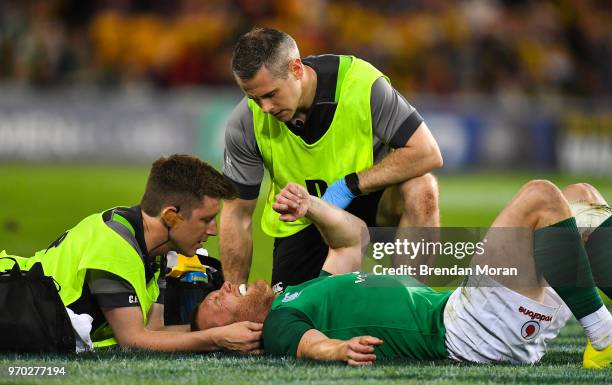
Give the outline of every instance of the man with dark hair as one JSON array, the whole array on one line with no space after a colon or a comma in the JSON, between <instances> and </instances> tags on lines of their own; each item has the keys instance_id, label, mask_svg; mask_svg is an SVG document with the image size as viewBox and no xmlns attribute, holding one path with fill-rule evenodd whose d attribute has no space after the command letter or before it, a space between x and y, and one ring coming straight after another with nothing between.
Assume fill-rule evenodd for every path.
<instances>
[{"instance_id":1,"label":"man with dark hair","mask_svg":"<svg viewBox=\"0 0 612 385\"><path fill-rule=\"evenodd\" d=\"M231 67L237 82L246 95L231 114L225 133L225 153L224 174L232 180L237 188L239 198L227 203L222 214L220 233L221 253L226 279L235 283L247 282L252 256L252 218L265 168L271 176L271 185L262 219L262 229L269 235L275 237L272 284L293 285L315 277L323 264L328 249L316 229L305 217L293 223L283 223L272 209L274 197L288 182L299 183L308 189L309 193L360 217L370 226L408 226L439 227L438 192L436 179L429 173L442 165L442 158L437 144L419 113L391 86L388 79L369 63L351 56L325 55L301 58L296 42L284 32L268 28L256 28L241 37L234 50Z\"/></svg>"},{"instance_id":2,"label":"man with dark hair","mask_svg":"<svg viewBox=\"0 0 612 385\"><path fill-rule=\"evenodd\" d=\"M91 338L95 348L118 344L122 346L162 351L210 351L224 349L247 351L258 349L262 325L251 322L243 322L201 332L190 332L189 325L165 326L163 320L163 287L161 292L163 257L169 250L192 256L208 237L216 235L216 216L222 199L232 199L235 193L232 184L221 174L209 165L194 156L186 155L173 155L158 159L153 164L140 206L114 208L88 217L63 234L46 249L38 252L32 258L17 258L21 266L27 269L37 262L41 262L46 275L52 276L61 286L60 296L65 306L78 314L88 313L93 319ZM0 259L0 268L9 268L13 261Z\"/></svg>"},{"instance_id":3,"label":"man with dark hair","mask_svg":"<svg viewBox=\"0 0 612 385\"><path fill-rule=\"evenodd\" d=\"M263 348L269 354L321 360L344 361L351 365L368 365L378 358L399 358L423 360L449 359L480 363L505 362L521 364L538 362L545 353L548 341L555 337L573 313L589 338L582 362L586 368L609 368L612 363L612 316L600 298L597 288L612 296L612 212L603 198L592 186L581 184L568 186L563 192L550 182L537 179L526 184L496 218L486 238L488 242L478 263L493 268L507 267L508 259L521 268L521 277L470 274L460 287L451 292L436 292L408 276L347 272L359 270L367 240L365 223L352 215L308 194L302 186L290 183L277 196L274 206L283 221L293 221L306 216L318 227L330 247L320 277L288 288L278 296L264 283L258 282L245 288L226 282L221 289L210 293L200 305L194 324L198 330L244 320L264 321ZM582 201L575 218L567 199ZM577 228L587 218L592 228Z\"/></svg>"}]
</instances>

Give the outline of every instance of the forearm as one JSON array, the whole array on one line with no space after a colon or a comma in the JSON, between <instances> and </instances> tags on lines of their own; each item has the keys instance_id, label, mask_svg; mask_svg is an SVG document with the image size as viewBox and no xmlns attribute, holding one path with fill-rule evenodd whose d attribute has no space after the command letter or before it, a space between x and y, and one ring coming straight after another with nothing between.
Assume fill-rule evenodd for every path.
<instances>
[{"instance_id":1,"label":"forearm","mask_svg":"<svg viewBox=\"0 0 612 385\"><path fill-rule=\"evenodd\" d=\"M192 329L191 328L189 324L183 324L179 325L165 325L159 329L157 329L157 331L161 331L182 332L188 332Z\"/></svg>"},{"instance_id":2,"label":"forearm","mask_svg":"<svg viewBox=\"0 0 612 385\"><path fill-rule=\"evenodd\" d=\"M253 246L251 225L252 221L250 215L246 218L235 211L229 209L227 213L222 213L220 231L220 251L225 280L235 283L243 283L247 282L250 270Z\"/></svg>"},{"instance_id":3,"label":"forearm","mask_svg":"<svg viewBox=\"0 0 612 385\"><path fill-rule=\"evenodd\" d=\"M367 235L367 229L365 224L361 219L318 198L313 196L309 196L310 200L308 210L305 216L309 219L316 225L329 247L333 249L337 249L351 247L360 247Z\"/></svg>"},{"instance_id":4,"label":"forearm","mask_svg":"<svg viewBox=\"0 0 612 385\"><path fill-rule=\"evenodd\" d=\"M425 123L422 123L409 140L404 147L399 148L390 153L378 163L369 168L358 173L359 183L359 189L364 193L373 192L385 187L398 184L405 181L425 174L443 165L443 160L438 146Z\"/></svg>"},{"instance_id":5,"label":"forearm","mask_svg":"<svg viewBox=\"0 0 612 385\"><path fill-rule=\"evenodd\" d=\"M297 357L317 360L336 361L345 361L350 365L354 366L371 364L376 358L374 351L376 346L382 345L384 341L376 337L370 336L356 336L347 341L327 338L324 334L315 329L309 329L301 338L297 350Z\"/></svg>"},{"instance_id":6,"label":"forearm","mask_svg":"<svg viewBox=\"0 0 612 385\"><path fill-rule=\"evenodd\" d=\"M239 322L225 326L192 332L164 330L153 330L143 327L143 319L140 308L130 307L107 308L101 307L103 314L110 325L117 340L121 346L158 351L216 351L222 348L231 350L248 351L259 348L261 335L261 324L249 322ZM152 324L160 327L161 322L157 321ZM158 306L158 310L162 307Z\"/></svg>"},{"instance_id":7,"label":"forearm","mask_svg":"<svg viewBox=\"0 0 612 385\"><path fill-rule=\"evenodd\" d=\"M340 353L342 345L345 341L333 339L328 339L313 343L304 347L303 351L298 351L298 358L310 359L322 361L342 361L344 360Z\"/></svg>"},{"instance_id":8,"label":"forearm","mask_svg":"<svg viewBox=\"0 0 612 385\"><path fill-rule=\"evenodd\" d=\"M398 184L405 181L425 174L440 166L442 160L434 154L425 156L411 152L410 148L399 148L389 154L378 163L369 168L358 173L359 183L360 190L364 193L372 192L393 185Z\"/></svg>"},{"instance_id":9,"label":"forearm","mask_svg":"<svg viewBox=\"0 0 612 385\"><path fill-rule=\"evenodd\" d=\"M147 350L168 352L179 351L190 351L207 352L220 350L222 348L217 344L218 336L218 330L214 328L208 330L193 332L167 331L155 331L144 329L137 333L132 333L123 336L119 335L117 336L120 346Z\"/></svg>"},{"instance_id":10,"label":"forearm","mask_svg":"<svg viewBox=\"0 0 612 385\"><path fill-rule=\"evenodd\" d=\"M186 324L182 325L164 325L164 304L155 303L151 307L146 328L151 331L165 331L186 332L190 331L190 325Z\"/></svg>"},{"instance_id":11,"label":"forearm","mask_svg":"<svg viewBox=\"0 0 612 385\"><path fill-rule=\"evenodd\" d=\"M162 315L162 319L158 320L150 319L148 324L146 328L151 331L163 331L184 332L190 332L190 324L172 325L163 325L163 313Z\"/></svg>"},{"instance_id":12,"label":"forearm","mask_svg":"<svg viewBox=\"0 0 612 385\"><path fill-rule=\"evenodd\" d=\"M247 282L249 276L252 257L252 238L251 231L235 228L233 229L227 229L220 235L220 246L221 260L224 271L224 279L233 283L243 283Z\"/></svg>"},{"instance_id":13,"label":"forearm","mask_svg":"<svg viewBox=\"0 0 612 385\"><path fill-rule=\"evenodd\" d=\"M309 329L302 337L299 343L297 351L297 358L303 358L308 359L330 361L343 360L340 349L342 345L345 341L327 338L323 333L315 329Z\"/></svg>"}]
</instances>

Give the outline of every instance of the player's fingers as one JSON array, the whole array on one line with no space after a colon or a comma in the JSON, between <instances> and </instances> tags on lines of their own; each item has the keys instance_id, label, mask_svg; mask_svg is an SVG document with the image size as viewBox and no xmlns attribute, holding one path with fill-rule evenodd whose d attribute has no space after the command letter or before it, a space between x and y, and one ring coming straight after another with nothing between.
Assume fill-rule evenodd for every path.
<instances>
[{"instance_id":1,"label":"player's fingers","mask_svg":"<svg viewBox=\"0 0 612 385\"><path fill-rule=\"evenodd\" d=\"M371 353L374 351L374 347L367 344L362 343L360 337L356 337L349 341L348 345L349 349L351 349L357 352L362 353Z\"/></svg>"},{"instance_id":2,"label":"player's fingers","mask_svg":"<svg viewBox=\"0 0 612 385\"><path fill-rule=\"evenodd\" d=\"M253 342L251 342L248 346L248 351L261 349L262 347L261 341L260 338L258 338Z\"/></svg>"},{"instance_id":3,"label":"player's fingers","mask_svg":"<svg viewBox=\"0 0 612 385\"><path fill-rule=\"evenodd\" d=\"M370 345L377 346L383 344L383 340L376 337L368 336L363 336L359 337L359 342L363 345Z\"/></svg>"},{"instance_id":4,"label":"player's fingers","mask_svg":"<svg viewBox=\"0 0 612 385\"><path fill-rule=\"evenodd\" d=\"M374 354L362 354L360 353L352 352L349 354L349 358L356 361L361 362L368 362L375 361L376 359L376 355Z\"/></svg>"},{"instance_id":5,"label":"player's fingers","mask_svg":"<svg viewBox=\"0 0 612 385\"><path fill-rule=\"evenodd\" d=\"M288 184L287 187L288 190L299 198L302 199L306 198L304 190L302 186L296 184L290 183L292 184Z\"/></svg>"},{"instance_id":6,"label":"player's fingers","mask_svg":"<svg viewBox=\"0 0 612 385\"><path fill-rule=\"evenodd\" d=\"M285 204L278 203L274 203L272 207L273 209L274 210L280 213L284 213L288 211L289 207Z\"/></svg>"},{"instance_id":7,"label":"player's fingers","mask_svg":"<svg viewBox=\"0 0 612 385\"><path fill-rule=\"evenodd\" d=\"M275 202L284 203L280 200L287 199L285 195L285 190L281 190L278 194L275 195Z\"/></svg>"},{"instance_id":8,"label":"player's fingers","mask_svg":"<svg viewBox=\"0 0 612 385\"><path fill-rule=\"evenodd\" d=\"M376 360L376 355L374 354L365 354L361 353L351 350L349 350L347 354L348 358L359 362L368 362Z\"/></svg>"},{"instance_id":9,"label":"player's fingers","mask_svg":"<svg viewBox=\"0 0 612 385\"><path fill-rule=\"evenodd\" d=\"M363 344L359 342L361 341L353 341L349 344L349 348L356 352L361 353L371 353L374 351L374 347L368 344Z\"/></svg>"},{"instance_id":10,"label":"player's fingers","mask_svg":"<svg viewBox=\"0 0 612 385\"><path fill-rule=\"evenodd\" d=\"M300 185L291 183L287 185L284 190L287 193L291 194L297 198L299 199L303 199L307 197L309 195L308 194L304 187Z\"/></svg>"},{"instance_id":11,"label":"player's fingers","mask_svg":"<svg viewBox=\"0 0 612 385\"><path fill-rule=\"evenodd\" d=\"M251 331L249 338L251 341L255 341L259 343L261 339L262 335L262 331Z\"/></svg>"},{"instance_id":12,"label":"player's fingers","mask_svg":"<svg viewBox=\"0 0 612 385\"><path fill-rule=\"evenodd\" d=\"M278 218L282 221L287 222L292 222L296 220L297 219L295 215L289 214L283 214Z\"/></svg>"},{"instance_id":13,"label":"player's fingers","mask_svg":"<svg viewBox=\"0 0 612 385\"><path fill-rule=\"evenodd\" d=\"M263 349L254 349L244 353L251 355L262 355L264 353Z\"/></svg>"},{"instance_id":14,"label":"player's fingers","mask_svg":"<svg viewBox=\"0 0 612 385\"><path fill-rule=\"evenodd\" d=\"M289 199L294 199L292 198L299 199L298 194L296 194L294 190L290 189L289 186L281 190L276 196L276 198L281 197L279 196L285 197Z\"/></svg>"},{"instance_id":15,"label":"player's fingers","mask_svg":"<svg viewBox=\"0 0 612 385\"><path fill-rule=\"evenodd\" d=\"M281 192L275 196L275 203L284 204L286 204L285 199Z\"/></svg>"},{"instance_id":16,"label":"player's fingers","mask_svg":"<svg viewBox=\"0 0 612 385\"><path fill-rule=\"evenodd\" d=\"M350 359L348 359L347 362L348 365L353 366L365 366L372 365L372 361L357 361Z\"/></svg>"},{"instance_id":17,"label":"player's fingers","mask_svg":"<svg viewBox=\"0 0 612 385\"><path fill-rule=\"evenodd\" d=\"M300 202L299 202L297 198L289 197L282 195L278 195L275 202L279 204L283 204L295 209L295 208L299 207Z\"/></svg>"},{"instance_id":18,"label":"player's fingers","mask_svg":"<svg viewBox=\"0 0 612 385\"><path fill-rule=\"evenodd\" d=\"M262 351L262 348L260 343L250 343L242 346L241 350L240 348L240 353L243 354L262 354L260 353L256 353Z\"/></svg>"},{"instance_id":19,"label":"player's fingers","mask_svg":"<svg viewBox=\"0 0 612 385\"><path fill-rule=\"evenodd\" d=\"M283 190L277 195L277 199L283 199L289 202L294 202L297 206L297 204L301 203L301 198L296 194L288 190Z\"/></svg>"},{"instance_id":20,"label":"player's fingers","mask_svg":"<svg viewBox=\"0 0 612 385\"><path fill-rule=\"evenodd\" d=\"M377 361L376 360L376 355L374 354L362 354L353 352L349 352L348 357L348 359L357 362L364 362L364 363Z\"/></svg>"},{"instance_id":21,"label":"player's fingers","mask_svg":"<svg viewBox=\"0 0 612 385\"><path fill-rule=\"evenodd\" d=\"M250 330L255 331L262 331L263 329L263 324L261 323L254 322L248 321L244 321L246 325Z\"/></svg>"}]
</instances>

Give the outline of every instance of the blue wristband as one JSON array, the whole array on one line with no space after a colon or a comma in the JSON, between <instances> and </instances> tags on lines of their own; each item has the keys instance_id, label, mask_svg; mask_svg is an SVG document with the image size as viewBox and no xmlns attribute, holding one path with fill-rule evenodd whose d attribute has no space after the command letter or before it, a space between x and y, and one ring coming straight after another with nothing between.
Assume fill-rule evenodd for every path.
<instances>
[{"instance_id":1,"label":"blue wristband","mask_svg":"<svg viewBox=\"0 0 612 385\"><path fill-rule=\"evenodd\" d=\"M343 178L333 183L330 187L328 187L322 198L325 201L340 208L344 209L351 203L355 196L348 187L344 178Z\"/></svg>"}]
</instances>

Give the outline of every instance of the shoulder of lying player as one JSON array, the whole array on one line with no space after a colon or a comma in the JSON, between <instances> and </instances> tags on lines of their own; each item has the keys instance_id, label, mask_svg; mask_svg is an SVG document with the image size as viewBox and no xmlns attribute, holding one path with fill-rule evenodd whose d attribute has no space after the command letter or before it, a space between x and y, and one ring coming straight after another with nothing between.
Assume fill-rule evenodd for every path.
<instances>
[{"instance_id":1,"label":"shoulder of lying player","mask_svg":"<svg viewBox=\"0 0 612 385\"><path fill-rule=\"evenodd\" d=\"M298 310L290 308L281 308L270 311L264 322L263 335L263 341L264 351L268 354L278 356L296 356L298 346L303 335L309 330L315 328L311 320Z\"/></svg>"}]
</instances>

